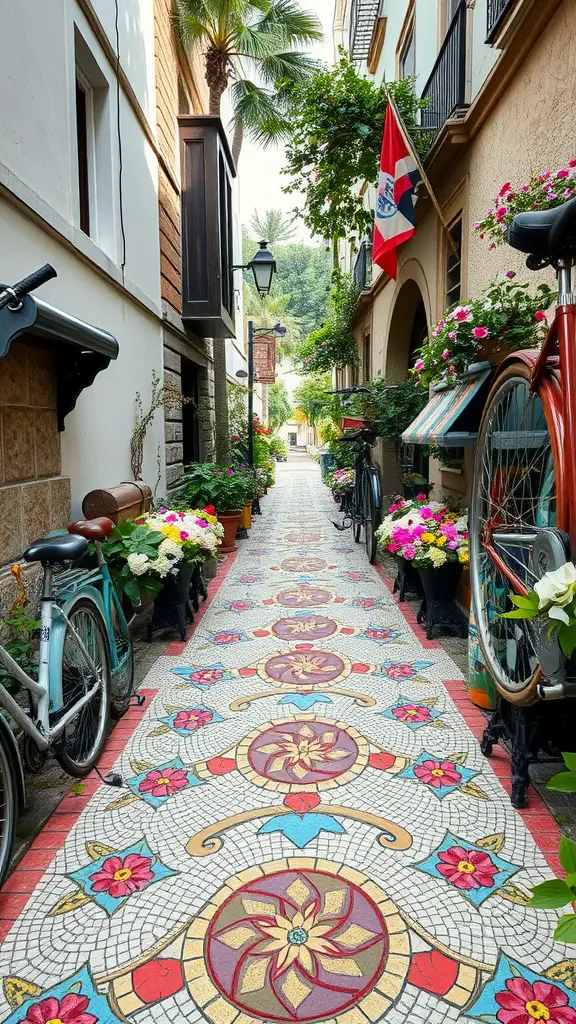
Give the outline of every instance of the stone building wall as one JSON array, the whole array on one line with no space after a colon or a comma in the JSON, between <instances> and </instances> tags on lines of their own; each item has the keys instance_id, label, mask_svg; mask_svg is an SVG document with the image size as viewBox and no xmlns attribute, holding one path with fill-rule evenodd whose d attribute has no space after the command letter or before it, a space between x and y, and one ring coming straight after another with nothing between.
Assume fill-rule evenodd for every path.
<instances>
[{"instance_id":1,"label":"stone building wall","mask_svg":"<svg viewBox=\"0 0 576 1024\"><path fill-rule=\"evenodd\" d=\"M68 526L70 512L70 479L61 474L60 434L58 430L56 408L56 377L54 356L50 349L37 342L20 340L13 343L7 356L0 361L0 569L20 559L23 551L32 541L50 531Z\"/></svg>"}]
</instances>

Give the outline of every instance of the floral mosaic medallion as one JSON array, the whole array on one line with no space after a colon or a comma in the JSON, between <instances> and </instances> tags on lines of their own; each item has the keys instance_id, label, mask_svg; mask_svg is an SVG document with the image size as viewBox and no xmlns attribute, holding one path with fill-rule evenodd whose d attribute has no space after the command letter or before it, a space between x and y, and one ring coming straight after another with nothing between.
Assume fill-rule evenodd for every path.
<instances>
[{"instance_id":1,"label":"floral mosaic medallion","mask_svg":"<svg viewBox=\"0 0 576 1024\"><path fill-rule=\"evenodd\" d=\"M266 875L242 881L242 874L226 886L235 890L216 910L209 923L204 942L205 963L212 983L230 1004L257 1019L271 1021L316 1021L336 1016L370 998L372 1007L384 1012L401 989L409 964L408 956L391 950L407 948L402 941L405 929L391 901L371 882L369 896L362 887L331 871L308 868L272 871L274 865L266 865ZM387 971L387 960L394 960L394 974ZM386 921L392 919L395 931L392 937Z\"/></svg>"},{"instance_id":2,"label":"floral mosaic medallion","mask_svg":"<svg viewBox=\"0 0 576 1024\"><path fill-rule=\"evenodd\" d=\"M303 719L281 719L273 723L267 723L257 728L237 747L237 765L239 770L257 785L272 788L281 793L330 788L349 782L365 768L369 759L369 744L349 725L308 716Z\"/></svg>"},{"instance_id":3,"label":"floral mosaic medallion","mask_svg":"<svg viewBox=\"0 0 576 1024\"><path fill-rule=\"evenodd\" d=\"M325 559L313 556L297 555L283 560L280 564L280 568L289 572L306 573L322 571L327 568L328 564Z\"/></svg>"},{"instance_id":4,"label":"floral mosaic medallion","mask_svg":"<svg viewBox=\"0 0 576 1024\"><path fill-rule=\"evenodd\" d=\"M438 757L424 751L416 761L398 775L399 778L408 778L413 779L434 794L440 800L454 791L458 790L468 795L479 796L485 799L489 799L471 780L480 773L466 768L464 764L465 755L454 755L450 757Z\"/></svg>"},{"instance_id":5,"label":"floral mosaic medallion","mask_svg":"<svg viewBox=\"0 0 576 1024\"><path fill-rule=\"evenodd\" d=\"M334 596L327 590L322 588L303 585L289 589L280 592L277 597L277 603L286 607L292 608L311 607L324 605L330 603Z\"/></svg>"},{"instance_id":6,"label":"floral mosaic medallion","mask_svg":"<svg viewBox=\"0 0 576 1024\"><path fill-rule=\"evenodd\" d=\"M395 704L380 713L384 718L401 723L414 731L426 726L430 726L437 729L442 728L448 728L447 724L440 719L443 712L435 709L437 698L425 698L420 701L414 701L401 697Z\"/></svg>"},{"instance_id":7,"label":"floral mosaic medallion","mask_svg":"<svg viewBox=\"0 0 576 1024\"><path fill-rule=\"evenodd\" d=\"M302 615L291 618L283 618L272 624L271 631L275 636L282 640L315 640L327 638L337 632L340 625L332 619L318 615Z\"/></svg>"},{"instance_id":8,"label":"floral mosaic medallion","mask_svg":"<svg viewBox=\"0 0 576 1024\"><path fill-rule=\"evenodd\" d=\"M487 898L498 892L520 868L499 857L495 851L500 848L504 841L504 835L488 837L473 844L447 833L443 841L428 858L412 866L449 885L476 906L480 906Z\"/></svg>"},{"instance_id":9,"label":"floral mosaic medallion","mask_svg":"<svg viewBox=\"0 0 576 1024\"><path fill-rule=\"evenodd\" d=\"M465 1014L467 1018L483 1021L487 1024L532 1024L536 1021L543 1021L547 1024L576 1024L576 993L557 981L552 982L546 976L537 974L501 953L493 979L484 988L479 997Z\"/></svg>"},{"instance_id":10,"label":"floral mosaic medallion","mask_svg":"<svg viewBox=\"0 0 576 1024\"><path fill-rule=\"evenodd\" d=\"M259 675L277 687L292 687L296 685L303 685L320 688L329 684L335 684L348 676L351 669L349 660L342 655L338 655L330 651L306 650L273 655L261 661L258 666Z\"/></svg>"},{"instance_id":11,"label":"floral mosaic medallion","mask_svg":"<svg viewBox=\"0 0 576 1024\"><path fill-rule=\"evenodd\" d=\"M111 915L129 899L151 885L178 873L164 865L153 852L145 840L141 840L124 849L116 849L99 842L86 842L86 852L91 862L82 868L68 873L67 877L76 884L78 890L59 899L49 912L49 916L58 916L74 910L90 901L95 903Z\"/></svg>"},{"instance_id":12,"label":"floral mosaic medallion","mask_svg":"<svg viewBox=\"0 0 576 1024\"><path fill-rule=\"evenodd\" d=\"M313 531L291 531L285 535L285 540L287 544L301 545L316 544L323 541L324 539L323 535L319 532Z\"/></svg>"},{"instance_id":13,"label":"floral mosaic medallion","mask_svg":"<svg viewBox=\"0 0 576 1024\"><path fill-rule=\"evenodd\" d=\"M4 979L4 989L10 1003L17 1008L4 1020L4 1024L116 1024L120 1024L120 1018L113 1013L106 998L97 992L88 970L84 967L72 976L52 987L43 991L36 984L24 982L20 979Z\"/></svg>"},{"instance_id":14,"label":"floral mosaic medallion","mask_svg":"<svg viewBox=\"0 0 576 1024\"><path fill-rule=\"evenodd\" d=\"M200 707L176 709L169 714L169 716L160 720L162 724L148 735L156 736L169 731L174 731L179 735L186 736L210 725L222 722L223 718L213 709L204 706Z\"/></svg>"},{"instance_id":15,"label":"floral mosaic medallion","mask_svg":"<svg viewBox=\"0 0 576 1024\"><path fill-rule=\"evenodd\" d=\"M189 771L178 757L173 760L159 766L150 767L127 779L126 784L132 792L135 797L143 800L154 808L160 807L173 796L182 791L203 784L190 770Z\"/></svg>"}]
</instances>

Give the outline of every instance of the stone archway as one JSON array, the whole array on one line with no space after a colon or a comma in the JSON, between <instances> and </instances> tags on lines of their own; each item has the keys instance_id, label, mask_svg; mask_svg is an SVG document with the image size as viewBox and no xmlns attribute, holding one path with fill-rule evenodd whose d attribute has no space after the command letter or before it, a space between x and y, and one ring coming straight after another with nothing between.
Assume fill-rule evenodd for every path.
<instances>
[{"instance_id":1,"label":"stone archway","mask_svg":"<svg viewBox=\"0 0 576 1024\"><path fill-rule=\"evenodd\" d=\"M428 333L428 321L424 299L420 287L414 279L410 278L401 285L396 295L389 326L386 356L386 376L393 375L401 379L405 379L409 367L413 364L416 352L421 346Z\"/></svg>"}]
</instances>

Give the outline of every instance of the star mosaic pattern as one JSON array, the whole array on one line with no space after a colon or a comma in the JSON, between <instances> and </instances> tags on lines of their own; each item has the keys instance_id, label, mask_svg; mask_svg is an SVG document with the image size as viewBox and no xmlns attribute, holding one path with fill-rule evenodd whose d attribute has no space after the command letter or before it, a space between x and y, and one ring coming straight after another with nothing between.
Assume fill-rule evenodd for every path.
<instances>
[{"instance_id":1,"label":"star mosaic pattern","mask_svg":"<svg viewBox=\"0 0 576 1024\"><path fill-rule=\"evenodd\" d=\"M538 911L526 906L531 889L552 874L443 683L462 676L440 644L423 647L399 605L350 533L335 532L331 522L338 514L312 460L291 456L267 497L227 574L209 586L211 598L188 643L173 645L151 668L142 687L158 693L140 716L129 715L118 729L112 768L123 777L123 787L90 786L68 833L46 831L32 849L41 866L27 873L31 891L3 898L23 905L0 950L0 1020L9 1024L282 1024L462 1024L469 1019L491 1024L576 1024L576 993L566 985L574 950L552 939L560 911Z\"/></svg>"}]
</instances>

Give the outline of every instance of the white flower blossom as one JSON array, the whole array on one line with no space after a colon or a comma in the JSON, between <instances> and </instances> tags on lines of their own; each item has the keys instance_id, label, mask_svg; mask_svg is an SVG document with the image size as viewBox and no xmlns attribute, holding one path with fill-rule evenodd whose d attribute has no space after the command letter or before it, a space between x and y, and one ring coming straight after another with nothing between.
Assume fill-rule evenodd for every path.
<instances>
[{"instance_id":1,"label":"white flower blossom","mask_svg":"<svg viewBox=\"0 0 576 1024\"><path fill-rule=\"evenodd\" d=\"M534 588L539 598L539 608L543 609L552 604L559 607L563 607L571 602L576 595L576 568L572 562L567 562L556 570L547 572L540 580L535 583Z\"/></svg>"},{"instance_id":2,"label":"white flower blossom","mask_svg":"<svg viewBox=\"0 0 576 1024\"><path fill-rule=\"evenodd\" d=\"M128 555L127 560L128 565L133 575L140 576L150 570L151 566L151 562L146 554L132 553Z\"/></svg>"}]
</instances>

